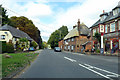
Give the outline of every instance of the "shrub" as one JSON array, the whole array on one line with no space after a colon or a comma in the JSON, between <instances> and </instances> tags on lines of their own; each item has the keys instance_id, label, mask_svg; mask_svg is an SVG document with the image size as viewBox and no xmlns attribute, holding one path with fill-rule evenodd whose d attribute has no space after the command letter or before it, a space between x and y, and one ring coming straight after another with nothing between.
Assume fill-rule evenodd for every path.
<instances>
[{"instance_id":1,"label":"shrub","mask_svg":"<svg viewBox=\"0 0 120 80\"><path fill-rule=\"evenodd\" d=\"M7 43L6 48L7 52L9 53L13 53L14 51L14 47L12 43Z\"/></svg>"},{"instance_id":2,"label":"shrub","mask_svg":"<svg viewBox=\"0 0 120 80\"><path fill-rule=\"evenodd\" d=\"M2 53L5 53L6 51L6 41L0 41L0 46L2 46Z\"/></svg>"},{"instance_id":3,"label":"shrub","mask_svg":"<svg viewBox=\"0 0 120 80\"><path fill-rule=\"evenodd\" d=\"M36 49L38 45L35 41L32 41L31 43L31 47L34 47Z\"/></svg>"},{"instance_id":4,"label":"shrub","mask_svg":"<svg viewBox=\"0 0 120 80\"><path fill-rule=\"evenodd\" d=\"M100 53L100 50L98 49L97 48L96 53Z\"/></svg>"}]
</instances>

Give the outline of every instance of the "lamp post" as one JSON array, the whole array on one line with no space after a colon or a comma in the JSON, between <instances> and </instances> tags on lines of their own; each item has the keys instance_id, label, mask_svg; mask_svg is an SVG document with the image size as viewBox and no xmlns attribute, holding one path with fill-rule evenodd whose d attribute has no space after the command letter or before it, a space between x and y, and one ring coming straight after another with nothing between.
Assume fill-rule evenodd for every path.
<instances>
[{"instance_id":1,"label":"lamp post","mask_svg":"<svg viewBox=\"0 0 120 80\"><path fill-rule=\"evenodd\" d=\"M103 54L104 54L103 41L104 29L104 25L103 24L99 24L99 28L101 35L101 48L100 53Z\"/></svg>"}]
</instances>

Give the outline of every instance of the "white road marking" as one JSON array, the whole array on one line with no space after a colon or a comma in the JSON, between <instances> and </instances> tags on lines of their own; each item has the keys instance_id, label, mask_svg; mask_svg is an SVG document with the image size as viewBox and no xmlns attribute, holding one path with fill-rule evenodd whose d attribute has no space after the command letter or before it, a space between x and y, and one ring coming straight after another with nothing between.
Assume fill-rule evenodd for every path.
<instances>
[{"instance_id":1,"label":"white road marking","mask_svg":"<svg viewBox=\"0 0 120 80\"><path fill-rule=\"evenodd\" d=\"M112 77L117 77L119 76L113 75L107 75L105 76Z\"/></svg>"},{"instance_id":2,"label":"white road marking","mask_svg":"<svg viewBox=\"0 0 120 80\"><path fill-rule=\"evenodd\" d=\"M66 59L73 62L76 62L76 60L66 57L63 57Z\"/></svg>"},{"instance_id":3,"label":"white road marking","mask_svg":"<svg viewBox=\"0 0 120 80\"><path fill-rule=\"evenodd\" d=\"M114 80L113 79L100 73L94 70L90 69L90 68L85 66L81 64L79 64L80 66L89 70L101 76L110 80Z\"/></svg>"},{"instance_id":4,"label":"white road marking","mask_svg":"<svg viewBox=\"0 0 120 80\"><path fill-rule=\"evenodd\" d=\"M119 75L120 77L120 75L106 70L98 68L99 67L92 66L88 64L83 64L91 68L93 68L107 73L112 74L118 77Z\"/></svg>"}]
</instances>

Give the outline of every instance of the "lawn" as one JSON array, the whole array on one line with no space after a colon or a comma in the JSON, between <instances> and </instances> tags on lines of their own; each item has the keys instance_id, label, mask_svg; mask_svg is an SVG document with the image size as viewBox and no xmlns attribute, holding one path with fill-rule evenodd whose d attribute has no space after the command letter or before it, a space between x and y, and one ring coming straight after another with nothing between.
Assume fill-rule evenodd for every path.
<instances>
[{"instance_id":1,"label":"lawn","mask_svg":"<svg viewBox=\"0 0 120 80\"><path fill-rule=\"evenodd\" d=\"M38 54L39 53L18 53L14 54L16 53L10 53L12 54L7 54L11 56L11 58L5 58L4 53L2 56L2 75L3 79L5 77L11 76L10 75L21 69L27 65L28 65L32 62L30 61L33 61Z\"/></svg>"}]
</instances>

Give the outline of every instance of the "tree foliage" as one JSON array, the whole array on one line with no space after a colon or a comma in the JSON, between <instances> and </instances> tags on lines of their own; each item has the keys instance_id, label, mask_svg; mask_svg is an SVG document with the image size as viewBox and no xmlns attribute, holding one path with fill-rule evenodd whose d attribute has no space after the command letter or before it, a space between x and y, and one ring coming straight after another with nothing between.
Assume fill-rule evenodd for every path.
<instances>
[{"instance_id":1,"label":"tree foliage","mask_svg":"<svg viewBox=\"0 0 120 80\"><path fill-rule=\"evenodd\" d=\"M68 29L67 26L63 26L51 34L50 38L49 36L48 44L52 45L51 46L51 48L57 47L58 45L59 40L63 39L68 33Z\"/></svg>"},{"instance_id":2,"label":"tree foliage","mask_svg":"<svg viewBox=\"0 0 120 80\"><path fill-rule=\"evenodd\" d=\"M2 5L0 5L0 8L2 12L1 11L0 13L2 13L2 26L6 24L9 24L9 19L7 14L7 10L2 7Z\"/></svg>"},{"instance_id":3,"label":"tree foliage","mask_svg":"<svg viewBox=\"0 0 120 80\"><path fill-rule=\"evenodd\" d=\"M10 23L8 24L16 28L18 27L18 28L26 33L39 44L39 47L42 48L42 38L41 38L39 29L34 25L32 21L27 18L23 16L19 17L14 16L10 18Z\"/></svg>"}]
</instances>

